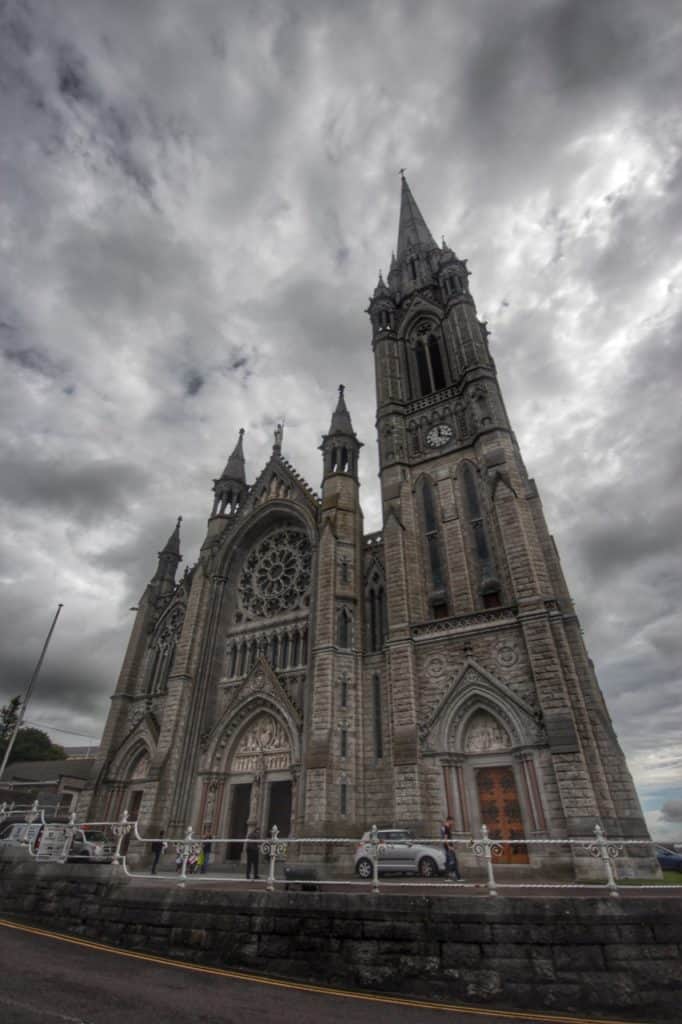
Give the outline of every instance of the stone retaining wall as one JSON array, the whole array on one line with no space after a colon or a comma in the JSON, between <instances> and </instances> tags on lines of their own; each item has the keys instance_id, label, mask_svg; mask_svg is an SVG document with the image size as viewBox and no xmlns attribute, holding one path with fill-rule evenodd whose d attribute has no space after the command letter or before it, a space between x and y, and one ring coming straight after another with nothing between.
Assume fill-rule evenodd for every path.
<instances>
[{"instance_id":1,"label":"stone retaining wall","mask_svg":"<svg viewBox=\"0 0 682 1024\"><path fill-rule=\"evenodd\" d=\"M673 1022L682 1018L682 917L678 898L575 899L347 894L290 892L252 893L186 887L132 884L112 878L112 868L0 861L0 913L108 943L184 959L315 982L357 987L458 1002L483 1003L497 1007L620 1015L638 1020Z\"/></svg>"}]
</instances>

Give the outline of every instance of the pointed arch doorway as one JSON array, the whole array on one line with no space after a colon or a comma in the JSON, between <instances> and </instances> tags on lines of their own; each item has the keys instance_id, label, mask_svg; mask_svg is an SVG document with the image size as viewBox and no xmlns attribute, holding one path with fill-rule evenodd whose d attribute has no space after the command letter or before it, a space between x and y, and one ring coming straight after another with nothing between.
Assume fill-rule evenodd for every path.
<instances>
[{"instance_id":1,"label":"pointed arch doorway","mask_svg":"<svg viewBox=\"0 0 682 1024\"><path fill-rule=\"evenodd\" d=\"M254 828L258 828L262 836L269 833L273 825L277 825L280 835L286 837L291 834L294 808L294 802L291 739L283 722L271 710L262 710L247 722L237 738L227 768L230 784L229 805L227 822L228 834L235 839L228 847L227 858L235 861L241 858L244 837Z\"/></svg>"},{"instance_id":2,"label":"pointed arch doorway","mask_svg":"<svg viewBox=\"0 0 682 1024\"><path fill-rule=\"evenodd\" d=\"M491 839L517 840L517 842L503 844L501 853L496 859L499 864L529 864L528 848L523 841L525 835L520 797L511 756L512 741L510 735L498 719L487 710L481 708L475 711L469 718L464 735L464 752L471 756L470 766L473 772L480 823L487 825Z\"/></svg>"}]
</instances>

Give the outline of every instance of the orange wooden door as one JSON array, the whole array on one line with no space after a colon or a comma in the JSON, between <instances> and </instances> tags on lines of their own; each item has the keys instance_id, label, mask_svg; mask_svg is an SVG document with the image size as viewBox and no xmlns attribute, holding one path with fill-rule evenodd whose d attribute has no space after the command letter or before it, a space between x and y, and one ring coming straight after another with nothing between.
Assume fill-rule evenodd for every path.
<instances>
[{"instance_id":1,"label":"orange wooden door","mask_svg":"<svg viewBox=\"0 0 682 1024\"><path fill-rule=\"evenodd\" d=\"M513 770L510 765L477 769L476 774L481 820L488 828L490 837L521 841L502 845L502 854L496 858L497 863L524 864L529 862L527 847L522 841L525 837L521 816L521 808Z\"/></svg>"}]
</instances>

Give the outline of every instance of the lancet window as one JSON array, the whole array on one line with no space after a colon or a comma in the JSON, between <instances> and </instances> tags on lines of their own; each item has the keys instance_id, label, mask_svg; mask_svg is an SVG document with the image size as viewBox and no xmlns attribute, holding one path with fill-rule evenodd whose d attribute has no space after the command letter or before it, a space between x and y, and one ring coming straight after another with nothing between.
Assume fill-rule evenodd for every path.
<instances>
[{"instance_id":1,"label":"lancet window","mask_svg":"<svg viewBox=\"0 0 682 1024\"><path fill-rule=\"evenodd\" d=\"M415 330L411 342L414 360L413 367L416 377L414 390L417 395L425 396L446 387L449 383L446 357L440 332L435 324L425 321L420 321Z\"/></svg>"},{"instance_id":2,"label":"lancet window","mask_svg":"<svg viewBox=\"0 0 682 1024\"><path fill-rule=\"evenodd\" d=\"M368 648L370 652L380 651L383 647L387 632L386 598L383 578L378 570L374 569L371 573L366 592L368 643Z\"/></svg>"},{"instance_id":3,"label":"lancet window","mask_svg":"<svg viewBox=\"0 0 682 1024\"><path fill-rule=\"evenodd\" d=\"M263 632L249 638L236 638L228 642L227 653L227 678L241 677L250 671L261 653L275 670L284 670L302 667L306 663L307 653L307 626L291 626Z\"/></svg>"},{"instance_id":4,"label":"lancet window","mask_svg":"<svg viewBox=\"0 0 682 1024\"><path fill-rule=\"evenodd\" d=\"M448 611L446 581L439 524L437 515L434 489L429 479L424 479L420 482L421 502L421 510L427 567L427 586L431 593L430 604L433 617L438 618L447 617Z\"/></svg>"},{"instance_id":5,"label":"lancet window","mask_svg":"<svg viewBox=\"0 0 682 1024\"><path fill-rule=\"evenodd\" d=\"M185 611L184 605L176 604L163 618L153 639L147 654L147 663L144 681L144 689L149 694L153 694L165 692L168 680L173 668L177 644L183 624Z\"/></svg>"},{"instance_id":6,"label":"lancet window","mask_svg":"<svg viewBox=\"0 0 682 1024\"><path fill-rule=\"evenodd\" d=\"M462 469L462 476L465 502L474 549L479 563L481 576L481 593L484 607L499 607L501 603L500 596L500 585L494 572L493 561L488 540L483 511L480 499L474 470L469 462L464 462Z\"/></svg>"}]
</instances>

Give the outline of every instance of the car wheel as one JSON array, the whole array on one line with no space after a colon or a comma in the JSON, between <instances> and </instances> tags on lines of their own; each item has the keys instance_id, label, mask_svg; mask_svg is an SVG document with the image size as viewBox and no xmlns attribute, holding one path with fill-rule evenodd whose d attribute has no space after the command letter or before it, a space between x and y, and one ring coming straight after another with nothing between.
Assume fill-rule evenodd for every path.
<instances>
[{"instance_id":1,"label":"car wheel","mask_svg":"<svg viewBox=\"0 0 682 1024\"><path fill-rule=\"evenodd\" d=\"M356 863L356 871L360 878L369 879L373 877L373 865L371 860L363 857Z\"/></svg>"},{"instance_id":2,"label":"car wheel","mask_svg":"<svg viewBox=\"0 0 682 1024\"><path fill-rule=\"evenodd\" d=\"M418 865L418 870L420 877L429 878L436 876L438 872L437 865L433 858L426 856L421 858Z\"/></svg>"}]
</instances>

